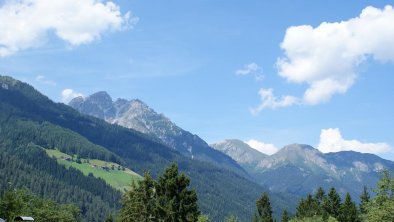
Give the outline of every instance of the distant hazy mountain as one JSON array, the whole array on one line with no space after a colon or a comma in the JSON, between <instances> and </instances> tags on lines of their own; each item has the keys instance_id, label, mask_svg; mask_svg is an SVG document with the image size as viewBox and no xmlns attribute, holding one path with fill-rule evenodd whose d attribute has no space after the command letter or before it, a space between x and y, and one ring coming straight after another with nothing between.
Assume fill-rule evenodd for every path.
<instances>
[{"instance_id":1,"label":"distant hazy mountain","mask_svg":"<svg viewBox=\"0 0 394 222\"><path fill-rule=\"evenodd\" d=\"M212 164L183 156L175 150L141 133L114 124L110 124L100 119L81 114L70 107L60 103L55 103L29 85L9 77L0 75L0 193L4 193L9 187L9 182L17 188L27 187L35 194L41 197L49 198L62 203L73 203L80 207L83 217L83 221L102 221L108 213L113 212L120 207L121 193L108 185L101 179L86 175L72 167L68 168L58 164L56 160L48 156L44 149L51 149L55 148L68 155L76 155L82 158L97 159L120 164L140 174L148 171L155 177L162 173L165 167L174 162L178 163L179 169L191 179L191 187L197 191L199 205L202 212L209 215L212 221L222 221L230 214L236 215L243 221L247 221L252 217L256 199L264 192L269 192L277 218L285 207L294 213L296 199L290 195L277 194L270 192L265 188L231 171L216 166ZM97 114L104 117L113 115L111 103L100 103L101 95L90 100L91 107L101 107Z\"/></svg>"},{"instance_id":2,"label":"distant hazy mountain","mask_svg":"<svg viewBox=\"0 0 394 222\"><path fill-rule=\"evenodd\" d=\"M162 114L159 114L140 100L136 99L131 100L117 99L114 103L111 97L105 92L98 92L85 98L81 97L74 98L69 105L82 113L94 116L105 120L108 122L117 124L149 135L158 138L161 142L188 157L210 162L222 167L230 169L242 175L246 176L246 172L234 160L220 152L212 148L198 136L186 131L179 127Z\"/></svg>"},{"instance_id":3,"label":"distant hazy mountain","mask_svg":"<svg viewBox=\"0 0 394 222\"><path fill-rule=\"evenodd\" d=\"M333 186L337 188L341 193L350 192L354 197L358 197L362 190L364 185L368 187L374 187L379 178L381 169L387 168L394 171L394 162L384 159L372 154L366 154L350 151L325 154L309 145L293 144L286 146L271 156L267 156L263 154L258 156L249 146L241 141L235 140L225 140L227 141L211 145L215 148L229 155L246 169L252 177L261 184L268 186L272 190L278 192L288 192L293 194L302 195L315 190L320 186L327 188Z\"/></svg>"},{"instance_id":4,"label":"distant hazy mountain","mask_svg":"<svg viewBox=\"0 0 394 222\"><path fill-rule=\"evenodd\" d=\"M253 171L255 167L259 164L260 161L264 159L267 155L260 152L252 148L247 144L240 140L235 139L231 139L213 144L210 144L210 146L224 153L232 158L248 171Z\"/></svg>"}]
</instances>

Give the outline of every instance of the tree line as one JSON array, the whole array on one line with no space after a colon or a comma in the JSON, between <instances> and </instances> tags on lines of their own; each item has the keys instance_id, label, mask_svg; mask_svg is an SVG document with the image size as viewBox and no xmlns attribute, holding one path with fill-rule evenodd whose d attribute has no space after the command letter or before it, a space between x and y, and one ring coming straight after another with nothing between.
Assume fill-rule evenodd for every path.
<instances>
[{"instance_id":1,"label":"tree line","mask_svg":"<svg viewBox=\"0 0 394 222\"><path fill-rule=\"evenodd\" d=\"M321 187L313 194L309 194L300 200L297 206L295 215L291 217L288 212L284 210L280 221L283 222L365 222L371 221L392 222L394 221L394 179L390 174L388 170L382 171L382 177L373 190L376 195L372 198L365 186L360 198L360 203L357 205L352 199L349 193L346 194L344 200L342 201L340 196L334 187L330 188L328 192L324 191ZM272 209L270 205L269 197L267 193L263 193L256 203L257 211L252 221L255 222L272 222L276 221L272 216Z\"/></svg>"},{"instance_id":2,"label":"tree line","mask_svg":"<svg viewBox=\"0 0 394 222\"><path fill-rule=\"evenodd\" d=\"M123 203L117 221L124 222L128 222L143 221L147 222L154 221L164 221L179 222L183 221L204 222L210 222L209 215L204 215L199 211L197 203L197 196L194 190L188 190L188 186L190 181L184 174L178 174L178 169L176 165L171 165L156 182L148 173L144 175L144 179L137 184L133 184L133 188L123 196ZM394 179L390 174L388 170L382 171L382 177L373 190L376 195L372 198L365 186L360 198L360 202L357 206L348 192L343 201L334 187L330 188L327 192L320 187L316 192L308 195L300 200L297 206L295 215L290 215L285 208L280 219L281 222L354 222L373 221L390 222L394 221ZM273 212L268 193L264 192L256 202L256 209L251 222L272 222L277 221L273 216ZM235 216L230 216L225 219L226 222L234 222L241 221Z\"/></svg>"}]
</instances>

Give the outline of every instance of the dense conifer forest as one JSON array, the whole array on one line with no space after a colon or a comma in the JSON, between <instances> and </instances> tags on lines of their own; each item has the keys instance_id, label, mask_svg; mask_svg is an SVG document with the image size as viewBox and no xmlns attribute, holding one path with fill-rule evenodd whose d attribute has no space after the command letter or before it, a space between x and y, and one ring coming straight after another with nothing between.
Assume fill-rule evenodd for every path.
<instances>
[{"instance_id":1,"label":"dense conifer forest","mask_svg":"<svg viewBox=\"0 0 394 222\"><path fill-rule=\"evenodd\" d=\"M191 187L196 190L199 197L198 202L200 210L215 220L219 220L233 214L245 219L249 218L253 214L254 204L249 200L256 200L261 192L266 191L266 189L246 178L225 168L219 168L208 163L190 159L167 147L156 140L138 132L115 125L109 124L102 120L80 114L71 108L63 104L56 104L30 86L26 84L8 77L0 77L1 84L7 84L7 88L0 88L0 148L3 160L2 164L0 192L4 193L10 181L17 188L28 187L36 195L46 198L50 198L61 203L73 203L81 209L82 218L87 221L98 221L108 213L118 210L120 206L121 194L99 179L85 176L77 170L57 165L56 160L47 156L42 148L51 149L55 148L70 155L75 155L85 158L94 158L111 161L125 166L142 175L148 171L155 179L173 162L177 163L181 171L191 178ZM283 209L289 201L295 203L295 198L284 194L272 194L274 208Z\"/></svg>"}]
</instances>

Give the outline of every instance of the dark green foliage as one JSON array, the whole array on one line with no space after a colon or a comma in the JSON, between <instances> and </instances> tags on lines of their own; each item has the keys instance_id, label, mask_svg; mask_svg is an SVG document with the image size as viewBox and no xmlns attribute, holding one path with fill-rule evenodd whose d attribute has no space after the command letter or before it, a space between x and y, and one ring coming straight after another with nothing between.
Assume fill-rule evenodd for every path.
<instances>
[{"instance_id":1,"label":"dark green foliage","mask_svg":"<svg viewBox=\"0 0 394 222\"><path fill-rule=\"evenodd\" d=\"M158 215L166 221L180 221L178 222L187 221L197 221L200 212L198 208L197 201L197 193L193 190L189 190L188 187L190 183L190 179L184 174L178 174L178 165L174 164L165 170L162 176L158 178L157 192L158 204Z\"/></svg>"},{"instance_id":2,"label":"dark green foliage","mask_svg":"<svg viewBox=\"0 0 394 222\"><path fill-rule=\"evenodd\" d=\"M140 221L142 222L155 221L157 212L156 185L156 181L153 180L149 173L145 173L143 180L138 182L138 185L134 183L132 185L132 189L123 195L123 200L122 204L123 206L120 211L119 220L122 222L136 222Z\"/></svg>"},{"instance_id":3,"label":"dark green foliage","mask_svg":"<svg viewBox=\"0 0 394 222\"><path fill-rule=\"evenodd\" d=\"M282 222L287 222L291 219L290 218L286 209L285 209L282 214L281 221Z\"/></svg>"},{"instance_id":4,"label":"dark green foliage","mask_svg":"<svg viewBox=\"0 0 394 222\"><path fill-rule=\"evenodd\" d=\"M56 148L65 153L91 159L95 158L118 163L141 174L146 171L150 171L155 179L167 165L173 162L178 163L179 169L187 174L192 180L191 187L195 188L199 196L199 204L201 211L208 214L215 221L222 220L227 214L234 214L244 221L252 216L253 210L253 200L266 189L231 171L213 166L207 163L186 158L175 151L138 132L115 125L109 124L102 120L82 115L66 105L54 103L28 85L8 77L0 76L0 83L9 85L8 89L0 88L0 152L3 156L4 161L0 162L1 169L0 174L0 192L5 190L5 183L10 180L18 187L26 186L39 196L51 198L60 203L71 202L80 207L83 217L88 221L102 221L107 212L112 212L117 208L120 194L108 186L101 180L90 177L85 178L79 171L58 166L55 160L47 157L40 147L49 148ZM295 197L289 196L271 194L273 207L280 212L287 205L293 206Z\"/></svg>"},{"instance_id":5,"label":"dark green foliage","mask_svg":"<svg viewBox=\"0 0 394 222\"><path fill-rule=\"evenodd\" d=\"M297 210L296 215L298 218L311 217L317 215L319 210L319 206L315 199L313 198L311 194L308 194L306 198L307 199L301 199L297 207Z\"/></svg>"},{"instance_id":6,"label":"dark green foliage","mask_svg":"<svg viewBox=\"0 0 394 222\"><path fill-rule=\"evenodd\" d=\"M356 205L352 200L350 195L351 194L347 193L344 201L340 207L340 211L339 215L338 220L342 222L357 222L358 220L358 213Z\"/></svg>"},{"instance_id":7,"label":"dark green foliage","mask_svg":"<svg viewBox=\"0 0 394 222\"><path fill-rule=\"evenodd\" d=\"M362 214L366 213L366 209L368 202L369 204L370 199L370 195L368 191L366 186L364 186L363 192L360 197L359 210L361 214Z\"/></svg>"},{"instance_id":8,"label":"dark green foliage","mask_svg":"<svg viewBox=\"0 0 394 222\"><path fill-rule=\"evenodd\" d=\"M76 206L68 204L63 204L65 205L58 204L51 200L38 198L32 194L29 190L25 189L16 190L9 187L5 192L0 200L0 217L4 218L8 221L12 221L17 216L24 215L28 215L33 217L36 221L55 222L61 221L66 222L73 222L80 221L80 210Z\"/></svg>"},{"instance_id":9,"label":"dark green foliage","mask_svg":"<svg viewBox=\"0 0 394 222\"><path fill-rule=\"evenodd\" d=\"M381 180L377 184L375 190L376 196L369 201L366 205L365 212L361 217L366 221L394 221L394 179L388 170L384 170L382 174L383 174Z\"/></svg>"},{"instance_id":10,"label":"dark green foliage","mask_svg":"<svg viewBox=\"0 0 394 222\"><path fill-rule=\"evenodd\" d=\"M137 186L134 184L131 190L124 195L123 202L123 206L120 212L120 221L125 222L134 222L141 221L145 222L152 221L162 221L185 222L190 221L195 222L198 220L200 213L197 203L197 193L193 190L189 190L188 187L191 180L183 174L179 174L177 165L173 164L165 170L162 176L159 177L158 182L152 179L149 174L144 174L144 180L140 181Z\"/></svg>"},{"instance_id":11,"label":"dark green foliage","mask_svg":"<svg viewBox=\"0 0 394 222\"><path fill-rule=\"evenodd\" d=\"M272 209L269 197L267 193L265 191L257 201L256 203L257 213L257 221L266 222L273 222L272 211Z\"/></svg>"},{"instance_id":12,"label":"dark green foliage","mask_svg":"<svg viewBox=\"0 0 394 222\"><path fill-rule=\"evenodd\" d=\"M119 206L120 193L109 186L103 180L92 177L86 177L79 171L72 168L68 170L62 166L58 165L55 160L47 156L44 150L36 146L19 146L16 148L8 147L3 142L0 151L0 193L5 192L8 186L6 181L10 182L17 188L27 187L35 194L41 197L49 198L60 203L74 203L80 208L83 218L87 221L101 221L106 212L115 211Z\"/></svg>"},{"instance_id":13,"label":"dark green foliage","mask_svg":"<svg viewBox=\"0 0 394 222\"><path fill-rule=\"evenodd\" d=\"M339 195L334 187L331 187L325 200L323 204L324 209L328 214L329 215L335 218L338 218L341 204L341 199Z\"/></svg>"}]
</instances>

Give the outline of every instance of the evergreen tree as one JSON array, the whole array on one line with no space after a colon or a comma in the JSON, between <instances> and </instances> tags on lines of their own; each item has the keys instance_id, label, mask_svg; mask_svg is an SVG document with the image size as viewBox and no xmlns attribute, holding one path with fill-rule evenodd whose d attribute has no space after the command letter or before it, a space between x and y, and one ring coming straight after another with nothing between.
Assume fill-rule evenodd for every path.
<instances>
[{"instance_id":1,"label":"evergreen tree","mask_svg":"<svg viewBox=\"0 0 394 222\"><path fill-rule=\"evenodd\" d=\"M383 171L383 176L380 181L379 181L375 190L376 196L367 204L366 213L362 216L365 221L394 221L394 178L392 178L388 170Z\"/></svg>"},{"instance_id":2,"label":"evergreen tree","mask_svg":"<svg viewBox=\"0 0 394 222\"><path fill-rule=\"evenodd\" d=\"M144 222L159 221L184 222L197 222L200 214L197 203L197 193L193 190L189 190L188 188L190 181L186 175L178 173L178 168L176 164L173 164L165 170L162 176L160 176L157 182L153 180L149 173L145 173L143 180L138 183L138 185L134 184L132 185L132 189L126 193L123 198L123 206L120 211L119 220L122 222L135 222L140 221Z\"/></svg>"},{"instance_id":3,"label":"evergreen tree","mask_svg":"<svg viewBox=\"0 0 394 222\"><path fill-rule=\"evenodd\" d=\"M256 204L258 214L257 217L261 222L273 222L272 212L272 208L270 202L268 194L265 191L257 201Z\"/></svg>"},{"instance_id":4,"label":"evergreen tree","mask_svg":"<svg viewBox=\"0 0 394 222\"><path fill-rule=\"evenodd\" d=\"M318 206L315 200L312 196L311 194L308 194L306 198L307 199L301 199L297 207L296 216L299 218L310 217L314 216L318 214Z\"/></svg>"},{"instance_id":5,"label":"evergreen tree","mask_svg":"<svg viewBox=\"0 0 394 222\"><path fill-rule=\"evenodd\" d=\"M193 190L189 190L188 187L190 183L190 179L184 174L178 174L178 167L176 164L172 164L171 166L166 169L162 176L159 177L157 185L158 209L158 215L166 221L181 222L193 221L197 221L198 217L200 213L197 203L197 193Z\"/></svg>"},{"instance_id":6,"label":"evergreen tree","mask_svg":"<svg viewBox=\"0 0 394 222\"><path fill-rule=\"evenodd\" d=\"M339 221L344 222L357 222L358 220L358 214L356 204L353 202L349 193L347 193L344 201L340 208L340 213L338 219Z\"/></svg>"},{"instance_id":7,"label":"evergreen tree","mask_svg":"<svg viewBox=\"0 0 394 222\"><path fill-rule=\"evenodd\" d=\"M363 192L360 197L360 201L359 208L361 214L365 214L366 212L367 204L369 203L370 199L370 194L369 194L366 186L364 186Z\"/></svg>"},{"instance_id":8,"label":"evergreen tree","mask_svg":"<svg viewBox=\"0 0 394 222\"><path fill-rule=\"evenodd\" d=\"M123 198L123 206L120 212L119 220L123 222L139 222L137 221L146 222L155 221L157 209L157 202L155 189L156 183L152 178L149 173L145 173L143 180L139 181L138 186L133 182L131 190L126 193Z\"/></svg>"},{"instance_id":9,"label":"evergreen tree","mask_svg":"<svg viewBox=\"0 0 394 222\"><path fill-rule=\"evenodd\" d=\"M290 218L286 209L285 209L282 214L281 221L282 222L287 222L291 219Z\"/></svg>"},{"instance_id":10,"label":"evergreen tree","mask_svg":"<svg viewBox=\"0 0 394 222\"><path fill-rule=\"evenodd\" d=\"M338 218L341 204L341 199L339 195L334 187L331 187L327 197L323 203L324 209L328 214L329 215L335 218Z\"/></svg>"}]
</instances>

